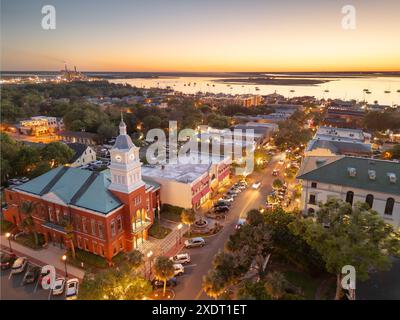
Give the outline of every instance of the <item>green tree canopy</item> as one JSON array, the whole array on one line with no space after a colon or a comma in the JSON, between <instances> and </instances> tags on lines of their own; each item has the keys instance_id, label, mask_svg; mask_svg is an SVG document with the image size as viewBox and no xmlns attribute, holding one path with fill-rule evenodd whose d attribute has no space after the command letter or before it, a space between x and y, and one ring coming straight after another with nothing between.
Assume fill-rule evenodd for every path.
<instances>
[{"instance_id":1,"label":"green tree canopy","mask_svg":"<svg viewBox=\"0 0 400 320\"><path fill-rule=\"evenodd\" d=\"M340 200L332 199L321 205L316 215L316 222L311 218L299 219L295 220L291 223L290 228L295 234L304 238L306 242L320 254L326 266L327 271L336 275L337 279L336 299L340 299L342 294L341 285L341 276L342 268L347 265L354 266L359 280L366 280L371 270L386 270L390 268L391 264L390 254L400 255L400 235L394 231L392 226L384 222L377 212L367 208L365 204L357 203L353 209L351 205Z\"/></svg>"}]
</instances>

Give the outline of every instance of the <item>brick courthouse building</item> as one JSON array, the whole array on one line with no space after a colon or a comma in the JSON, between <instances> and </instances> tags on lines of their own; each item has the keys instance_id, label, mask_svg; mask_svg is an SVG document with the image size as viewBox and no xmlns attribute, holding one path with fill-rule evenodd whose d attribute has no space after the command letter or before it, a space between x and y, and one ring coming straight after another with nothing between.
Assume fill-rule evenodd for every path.
<instances>
[{"instance_id":1,"label":"brick courthouse building","mask_svg":"<svg viewBox=\"0 0 400 320\"><path fill-rule=\"evenodd\" d=\"M148 230L153 223L155 214L159 207L160 187L157 183L143 180L141 173L141 163L139 157L139 150L127 134L125 124L122 120L119 126L120 133L111 151L111 164L108 170L96 172L65 166L58 167L20 186L5 190L7 207L3 212L5 219L17 225L23 220L26 215L21 209L21 204L27 201L35 204L32 214L36 231L42 234L47 242L62 245L68 247L69 243L66 228L69 224L73 226L73 240L76 247L104 257L109 260L121 251L129 251L140 246L148 238Z\"/></svg>"}]
</instances>

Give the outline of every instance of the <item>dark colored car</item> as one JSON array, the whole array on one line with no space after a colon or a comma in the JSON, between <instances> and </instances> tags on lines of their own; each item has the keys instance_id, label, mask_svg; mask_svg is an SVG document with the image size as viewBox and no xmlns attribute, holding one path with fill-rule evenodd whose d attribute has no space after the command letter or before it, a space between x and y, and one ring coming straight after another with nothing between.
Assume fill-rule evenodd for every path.
<instances>
[{"instance_id":1,"label":"dark colored car","mask_svg":"<svg viewBox=\"0 0 400 320\"><path fill-rule=\"evenodd\" d=\"M177 281L176 277L175 277L168 279L166 282L166 286L169 287L175 287L177 285ZM164 281L159 281L161 280L154 279L152 282L153 289L154 288L163 288L164 284Z\"/></svg>"},{"instance_id":2,"label":"dark colored car","mask_svg":"<svg viewBox=\"0 0 400 320\"><path fill-rule=\"evenodd\" d=\"M1 265L1 269L4 270L11 268L13 264L17 257L16 256L14 253L7 254L2 252L0 260Z\"/></svg>"},{"instance_id":3,"label":"dark colored car","mask_svg":"<svg viewBox=\"0 0 400 320\"><path fill-rule=\"evenodd\" d=\"M41 268L37 266L29 266L29 267L27 271L24 276L23 281L23 285L33 283L38 279L40 274Z\"/></svg>"},{"instance_id":4,"label":"dark colored car","mask_svg":"<svg viewBox=\"0 0 400 320\"><path fill-rule=\"evenodd\" d=\"M214 205L215 209L217 207L227 206L228 208L231 204L229 202L221 200L217 201Z\"/></svg>"},{"instance_id":5,"label":"dark colored car","mask_svg":"<svg viewBox=\"0 0 400 320\"><path fill-rule=\"evenodd\" d=\"M227 206L220 206L213 209L214 213L227 213L229 211L229 207Z\"/></svg>"}]
</instances>

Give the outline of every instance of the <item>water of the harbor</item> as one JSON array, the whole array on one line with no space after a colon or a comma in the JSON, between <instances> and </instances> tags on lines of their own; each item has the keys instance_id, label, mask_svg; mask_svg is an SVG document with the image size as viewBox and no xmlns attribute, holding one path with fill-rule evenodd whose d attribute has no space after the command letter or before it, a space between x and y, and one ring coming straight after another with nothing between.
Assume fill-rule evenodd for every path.
<instances>
[{"instance_id":1,"label":"water of the harbor","mask_svg":"<svg viewBox=\"0 0 400 320\"><path fill-rule=\"evenodd\" d=\"M165 88L169 87L176 91L191 94L199 92L203 92L233 94L259 94L264 95L274 93L282 94L286 97L305 96L313 96L320 99L323 98L364 101L372 104L376 101L380 104L392 106L396 105L400 105L400 77L376 76L377 77L311 78L306 79L327 80L332 80L328 82L316 85L298 85L294 86L282 85L251 84L239 83L231 83L214 81L222 78L200 77L176 77L145 79L145 78L121 79L115 79L109 80L115 83L127 83L133 86L149 88L154 87Z\"/></svg>"}]
</instances>

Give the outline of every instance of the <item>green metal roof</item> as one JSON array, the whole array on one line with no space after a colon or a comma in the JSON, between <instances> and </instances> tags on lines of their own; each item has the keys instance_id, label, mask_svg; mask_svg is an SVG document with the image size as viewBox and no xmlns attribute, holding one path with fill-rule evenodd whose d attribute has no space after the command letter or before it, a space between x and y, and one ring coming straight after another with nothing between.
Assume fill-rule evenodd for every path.
<instances>
[{"instance_id":1,"label":"green metal roof","mask_svg":"<svg viewBox=\"0 0 400 320\"><path fill-rule=\"evenodd\" d=\"M111 182L108 170L101 172L93 172L77 168L67 167L58 167L20 186L13 188L19 190L37 195L45 196L47 194L54 194L65 203L88 209L105 214L113 210L123 204L107 189Z\"/></svg>"},{"instance_id":2,"label":"green metal roof","mask_svg":"<svg viewBox=\"0 0 400 320\"><path fill-rule=\"evenodd\" d=\"M397 195L400 195L400 164L392 161L377 160L373 159L352 157L343 157L335 161L319 167L313 170L307 172L297 177L299 179L319 182L324 183L344 186L385 193ZM368 171L373 169L376 173L376 177L375 180L370 180ZM395 183L390 182L388 175L388 173L394 173L397 179ZM356 168L356 177L351 177L348 172L348 168Z\"/></svg>"}]
</instances>

